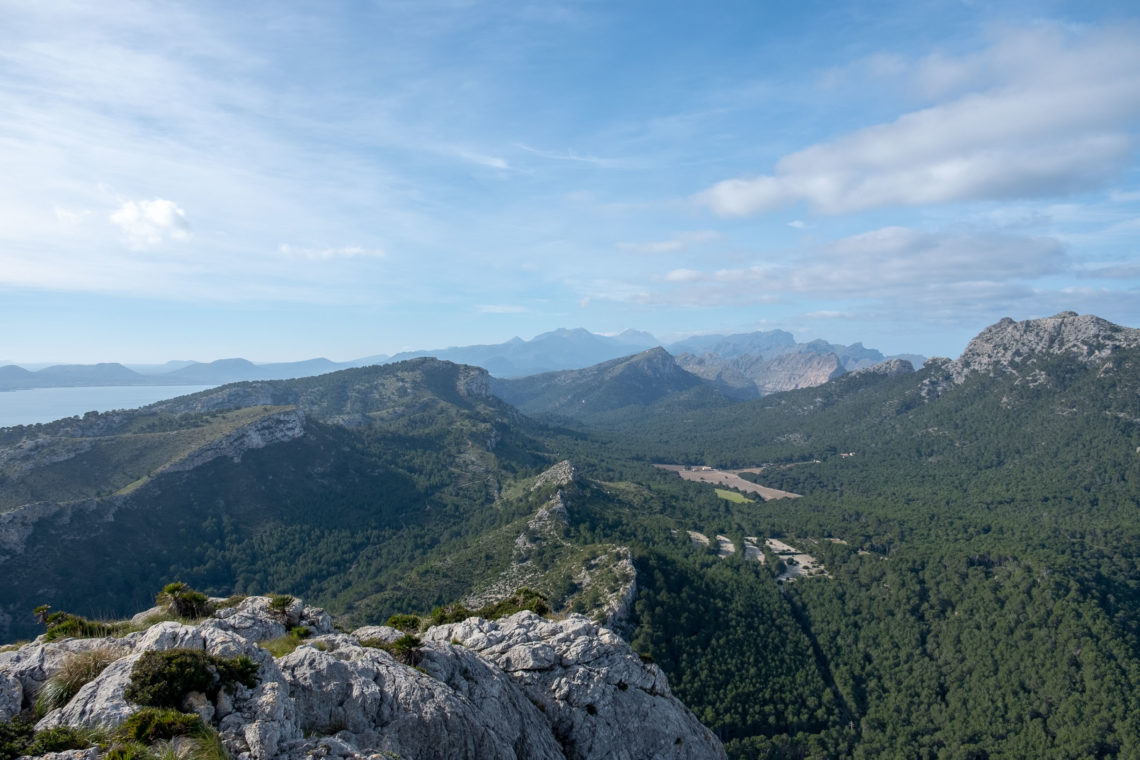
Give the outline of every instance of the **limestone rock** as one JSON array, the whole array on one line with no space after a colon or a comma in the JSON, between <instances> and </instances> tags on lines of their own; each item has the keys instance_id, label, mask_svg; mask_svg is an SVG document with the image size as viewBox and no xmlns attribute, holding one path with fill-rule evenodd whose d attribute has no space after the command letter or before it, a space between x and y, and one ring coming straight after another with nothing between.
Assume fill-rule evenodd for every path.
<instances>
[{"instance_id":1,"label":"limestone rock","mask_svg":"<svg viewBox=\"0 0 1140 760\"><path fill-rule=\"evenodd\" d=\"M192 470L214 459L226 456L237 463L246 451L296 439L304 435L304 414L300 410L292 409L258 418L223 437L212 441L182 458L159 469L158 473L172 473Z\"/></svg>"},{"instance_id":2,"label":"limestone rock","mask_svg":"<svg viewBox=\"0 0 1140 760\"><path fill-rule=\"evenodd\" d=\"M1093 315L1079 315L1075 312L1065 311L1051 317L1017 322L1007 317L988 327L970 342L961 356L947 367L955 383L960 383L970 374L976 372L990 373L1015 371L1018 366L1041 355L1068 355L1088 364L1104 360L1117 349L1140 346L1140 329L1125 328Z\"/></svg>"},{"instance_id":3,"label":"limestone rock","mask_svg":"<svg viewBox=\"0 0 1140 760\"><path fill-rule=\"evenodd\" d=\"M130 682L130 675L135 663L143 656L141 652L120 659L110 665L92 681L84 685L64 707L51 711L36 724L36 731L59 726L94 728L99 727L112 728L118 725L139 709L125 699L124 693Z\"/></svg>"},{"instance_id":4,"label":"limestone rock","mask_svg":"<svg viewBox=\"0 0 1140 760\"><path fill-rule=\"evenodd\" d=\"M2 691L14 699L15 691L11 684L13 680L20 685L21 695L16 708L16 713L33 705L38 692L50 675L61 667L66 659L76 653L103 648L125 656L133 650L130 645L120 640L110 639L66 639L58 642L46 642L39 640L25 645L16 650L0 653L0 684L5 684Z\"/></svg>"},{"instance_id":5,"label":"limestone rock","mask_svg":"<svg viewBox=\"0 0 1140 760\"><path fill-rule=\"evenodd\" d=\"M911 362L905 359L893 358L878 363L871 366L856 370L852 374L857 376L870 375L881 375L889 377L910 374L914 372L914 368Z\"/></svg>"},{"instance_id":6,"label":"limestone rock","mask_svg":"<svg viewBox=\"0 0 1140 760\"><path fill-rule=\"evenodd\" d=\"M114 727L140 708L125 699L132 669L145 652L189 648L228 658L245 654L259 663L259 683L253 690L239 686L231 693L185 695L182 706L214 727L234 760L394 757L431 759L582 760L589 758L724 758L721 744L671 694L661 670L642 662L617 635L577 615L554 623L527 611L493 623L479 618L427 630L412 656L415 668L362 641L392 642L404 634L387 626L365 627L351 634L335 633L327 613L295 601L282 610L272 610L269 597L252 597L196 626L167 620L119 639L40 641L0 654L0 718L29 708L39 686L73 653L101 646L121 655L63 706L45 715L36 727ZM317 634L283 657L275 659L257 643L283 631L286 625L304 625ZM68 758L95 760L97 751L67 753Z\"/></svg>"},{"instance_id":7,"label":"limestone rock","mask_svg":"<svg viewBox=\"0 0 1140 760\"><path fill-rule=\"evenodd\" d=\"M8 721L19 713L22 709L24 690L19 679L8 673L0 673L0 722Z\"/></svg>"},{"instance_id":8,"label":"limestone rock","mask_svg":"<svg viewBox=\"0 0 1140 760\"><path fill-rule=\"evenodd\" d=\"M725 758L721 743L670 692L664 675L656 665L643 663L622 639L607 629L597 627L583 616L573 615L562 621L548 621L530 612L523 612L496 622L473 618L460 623L431 628L424 637L434 641L457 641L503 669L521 686L528 698L542 709L566 755L570 760L602 757L653 758Z\"/></svg>"},{"instance_id":9,"label":"limestone rock","mask_svg":"<svg viewBox=\"0 0 1140 760\"><path fill-rule=\"evenodd\" d=\"M348 645L326 653L311 647L301 647L281 660L281 666L297 708L299 728L306 733L351 735L354 746L371 752L389 752L421 758L561 758L561 752L537 710L519 693L512 693L509 705L500 702L482 711L469 699L445 682L398 663L384 650ZM437 651L432 661L437 672L449 674L462 682L463 669L448 662L450 656ZM503 676L497 683L491 682L490 691L515 691L512 683ZM535 736L519 737L520 726L527 728ZM523 706L529 711L522 721L516 711ZM480 674L487 678L489 666L484 665ZM523 755L515 751L516 743L524 749Z\"/></svg>"}]
</instances>

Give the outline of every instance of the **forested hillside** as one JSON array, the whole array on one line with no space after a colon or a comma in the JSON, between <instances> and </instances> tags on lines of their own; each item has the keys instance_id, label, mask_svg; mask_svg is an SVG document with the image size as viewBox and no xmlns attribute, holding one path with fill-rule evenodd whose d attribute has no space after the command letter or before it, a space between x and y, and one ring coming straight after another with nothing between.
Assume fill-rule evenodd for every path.
<instances>
[{"instance_id":1,"label":"forested hillside","mask_svg":"<svg viewBox=\"0 0 1140 760\"><path fill-rule=\"evenodd\" d=\"M561 427L539 424L491 395L486 373L428 359L286 382L241 383L141 410L3 431L0 538L8 549L0 562L7 637L35 632L30 608L44 602L88 615L117 614L144 605L156 579L178 578L217 595L269 589L304 595L358 625L466 599L485 601L514 582L538 587L561 610L625 610L614 622L639 653L661 665L677 695L725 741L731 757L1120 758L1140 756L1140 365L1134 333L1072 314L1048 320L994 325L957 362L933 361L916 373L895 374L889 367L849 374L821 386L740 403L617 405ZM771 500L681 479L663 463L722 468L801 497ZM622 399L630 377L622 372L599 378L590 399ZM625 605L630 564L636 571L636 601ZM31 493L46 501L18 507Z\"/></svg>"}]
</instances>

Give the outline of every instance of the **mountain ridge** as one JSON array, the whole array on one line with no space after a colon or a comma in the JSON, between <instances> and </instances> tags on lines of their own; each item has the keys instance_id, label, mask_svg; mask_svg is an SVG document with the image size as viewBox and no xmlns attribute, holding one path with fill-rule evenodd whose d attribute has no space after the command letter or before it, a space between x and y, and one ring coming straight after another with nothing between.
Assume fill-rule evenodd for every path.
<instances>
[{"instance_id":1,"label":"mountain ridge","mask_svg":"<svg viewBox=\"0 0 1140 760\"><path fill-rule=\"evenodd\" d=\"M208 362L171 361L161 365L138 365L136 369L112 362L95 365L55 365L32 371L13 364L0 366L0 391L50 387L77 387L107 385L203 385L258 380L280 380L311 376L341 370L428 356L483 367L496 377L513 378L553 371L584 368L605 361L630 355L663 344L648 332L629 329L612 336L591 333L583 328L561 328L524 340L518 337L499 344L486 344L401 352L393 356L377 355L341 362L320 358L291 362L255 363L243 358L220 359ZM746 354L771 359L780 354L835 354L845 370L859 369L882 360L884 355L859 343L843 346L818 339L805 343L796 343L790 332L775 330L766 332L697 336L663 346L675 356L686 352L705 357L706 362L722 359L727 362ZM900 357L915 360L911 354Z\"/></svg>"}]
</instances>

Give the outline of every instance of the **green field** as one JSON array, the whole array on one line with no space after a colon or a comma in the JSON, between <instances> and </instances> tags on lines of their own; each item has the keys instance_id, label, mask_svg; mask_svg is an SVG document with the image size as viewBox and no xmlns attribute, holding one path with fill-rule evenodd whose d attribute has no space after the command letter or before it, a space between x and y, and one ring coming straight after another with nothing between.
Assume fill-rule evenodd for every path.
<instances>
[{"instance_id":1,"label":"green field","mask_svg":"<svg viewBox=\"0 0 1140 760\"><path fill-rule=\"evenodd\" d=\"M754 500L747 498L738 492L730 490L717 488L715 490L718 497L733 503L754 503Z\"/></svg>"}]
</instances>

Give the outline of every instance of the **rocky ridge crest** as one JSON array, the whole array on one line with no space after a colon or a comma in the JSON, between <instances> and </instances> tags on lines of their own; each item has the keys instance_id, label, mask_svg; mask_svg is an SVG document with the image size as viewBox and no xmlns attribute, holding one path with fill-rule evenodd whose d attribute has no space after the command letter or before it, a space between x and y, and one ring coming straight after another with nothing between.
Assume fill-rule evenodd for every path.
<instances>
[{"instance_id":1,"label":"rocky ridge crest","mask_svg":"<svg viewBox=\"0 0 1140 760\"><path fill-rule=\"evenodd\" d=\"M118 658L62 706L45 714L36 727L114 727L140 708L124 697L134 665L147 651L192 649L223 657L246 656L258 664L259 683L252 689L239 685L232 696L221 690L213 700L197 692L187 695L182 709L195 712L218 732L229 753L238 760L324 758L538 758L583 760L590 758L725 758L721 744L672 694L659 667L643 662L617 635L575 614L556 622L525 611L494 622L477 618L427 629L414 653L418 668L402 663L375 643L400 638L400 632L382 625L338 633L325 611L294 601L285 609L274 608L267 597L251 597L193 626L168 620L122 638L38 640L0 655L0 721L30 708L43 684L73 653L101 649ZM292 652L276 658L258 644L301 624L313 634ZM89 749L82 757L100 757Z\"/></svg>"},{"instance_id":2,"label":"rocky ridge crest","mask_svg":"<svg viewBox=\"0 0 1140 760\"><path fill-rule=\"evenodd\" d=\"M1033 362L1040 355L1068 355L1088 365L1107 359L1115 350L1140 346L1140 329L1123 327L1093 315L1080 315L1072 311L1063 311L1051 317L1016 321L1007 317L986 328L971 341L958 359L941 364L956 385L973 373L1017 372L1018 366Z\"/></svg>"}]
</instances>

